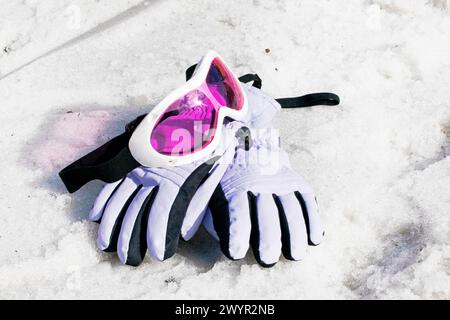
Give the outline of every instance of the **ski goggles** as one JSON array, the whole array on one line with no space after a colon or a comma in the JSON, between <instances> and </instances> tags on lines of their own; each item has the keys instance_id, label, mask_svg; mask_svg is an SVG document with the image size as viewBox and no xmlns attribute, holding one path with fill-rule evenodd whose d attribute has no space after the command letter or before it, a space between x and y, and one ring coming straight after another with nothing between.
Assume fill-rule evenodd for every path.
<instances>
[{"instance_id":1,"label":"ski goggles","mask_svg":"<svg viewBox=\"0 0 450 320\"><path fill-rule=\"evenodd\" d=\"M181 87L173 91L165 98L148 114L144 118L134 131L129 141L129 148L132 155L141 165L152 167L181 165L195 161L213 152L220 141L224 118L229 117L235 120L240 120L244 118L247 112L247 98L237 78L232 72L221 57L215 51L209 51L197 65L191 78Z\"/></svg>"}]
</instances>

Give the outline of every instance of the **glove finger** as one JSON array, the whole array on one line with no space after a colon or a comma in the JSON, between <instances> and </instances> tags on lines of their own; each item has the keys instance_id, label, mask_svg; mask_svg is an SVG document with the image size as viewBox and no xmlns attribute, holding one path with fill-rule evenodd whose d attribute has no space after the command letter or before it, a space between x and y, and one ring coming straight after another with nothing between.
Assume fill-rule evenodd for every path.
<instances>
[{"instance_id":1,"label":"glove finger","mask_svg":"<svg viewBox=\"0 0 450 320\"><path fill-rule=\"evenodd\" d=\"M128 177L127 176L117 189L106 205L105 208L98 232L97 244L100 249L108 252L112 252L116 251L118 237L124 216L128 207L135 195L139 190L141 186L137 186L133 180Z\"/></svg>"},{"instance_id":2,"label":"glove finger","mask_svg":"<svg viewBox=\"0 0 450 320\"><path fill-rule=\"evenodd\" d=\"M278 214L278 209L271 194L260 194L256 196L252 193L248 192L250 208L250 214L252 223L251 236L251 243L254 254L257 261L262 267L271 267L277 263L281 254L281 233L280 222Z\"/></svg>"},{"instance_id":3,"label":"glove finger","mask_svg":"<svg viewBox=\"0 0 450 320\"><path fill-rule=\"evenodd\" d=\"M106 205L111 197L120 185L122 183L123 179L113 183L109 183L105 185L97 197L91 210L90 211L88 218L89 221L98 222L100 222Z\"/></svg>"},{"instance_id":4,"label":"glove finger","mask_svg":"<svg viewBox=\"0 0 450 320\"><path fill-rule=\"evenodd\" d=\"M273 195L278 209L278 210L280 220L282 245L282 252L285 258L292 260L300 260L304 258L306 254L308 240L307 235L305 222L303 217L302 210L298 200L293 193L280 196Z\"/></svg>"},{"instance_id":5,"label":"glove finger","mask_svg":"<svg viewBox=\"0 0 450 320\"><path fill-rule=\"evenodd\" d=\"M308 244L314 246L320 244L323 239L324 235L324 231L321 219L318 210L318 206L315 198L312 193L301 193L296 190L295 194L301 206L306 226L308 237Z\"/></svg>"},{"instance_id":6,"label":"glove finger","mask_svg":"<svg viewBox=\"0 0 450 320\"><path fill-rule=\"evenodd\" d=\"M215 162L206 162L197 167L187 178L180 187L166 180L160 184L160 191L155 199L150 212L147 236L148 247L150 255L159 260L164 260L174 255L176 251L181 233L182 226L189 204L202 182L204 182Z\"/></svg>"},{"instance_id":7,"label":"glove finger","mask_svg":"<svg viewBox=\"0 0 450 320\"><path fill-rule=\"evenodd\" d=\"M196 232L201 224L210 200L223 175L229 164L223 159L221 159L216 167L212 169L206 180L198 188L189 204L181 229L181 235L184 240L189 240Z\"/></svg>"},{"instance_id":8,"label":"glove finger","mask_svg":"<svg viewBox=\"0 0 450 320\"><path fill-rule=\"evenodd\" d=\"M238 193L234 195L228 200L225 195L220 184L216 189L211 199L209 207L212 217L214 229L219 239L221 249L225 256L232 260L236 260L244 258L247 252L249 247L251 228L251 223L248 199L246 193Z\"/></svg>"},{"instance_id":9,"label":"glove finger","mask_svg":"<svg viewBox=\"0 0 450 320\"><path fill-rule=\"evenodd\" d=\"M180 203L175 203L175 200L179 192L179 188L175 184L164 181L159 185L159 191L156 195L151 207L149 209L149 213L147 231L147 243L150 256L161 261L165 259L166 237L169 228L168 226L169 214L173 206L180 206Z\"/></svg>"},{"instance_id":10,"label":"glove finger","mask_svg":"<svg viewBox=\"0 0 450 320\"><path fill-rule=\"evenodd\" d=\"M123 263L134 266L137 266L141 264L145 256L147 249L147 242L146 238L149 210L156 195L159 187L144 187L139 191L130 205L127 210L124 218L118 241L117 251L120 259Z\"/></svg>"}]
</instances>

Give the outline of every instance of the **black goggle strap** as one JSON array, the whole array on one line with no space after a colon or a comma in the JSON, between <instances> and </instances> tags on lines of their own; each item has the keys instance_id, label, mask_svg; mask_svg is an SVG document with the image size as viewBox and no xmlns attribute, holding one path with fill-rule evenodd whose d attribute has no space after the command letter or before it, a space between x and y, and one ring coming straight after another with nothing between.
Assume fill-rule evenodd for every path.
<instances>
[{"instance_id":1,"label":"black goggle strap","mask_svg":"<svg viewBox=\"0 0 450 320\"><path fill-rule=\"evenodd\" d=\"M340 102L339 96L333 93L323 92L319 93L315 93L303 95L303 96L287 98L277 98L276 101L280 104L282 108L302 108L321 105L334 106L338 105Z\"/></svg>"},{"instance_id":2,"label":"black goggle strap","mask_svg":"<svg viewBox=\"0 0 450 320\"><path fill-rule=\"evenodd\" d=\"M129 172L141 165L133 157L128 147L128 142L131 136L132 132L127 131L122 134L113 138L98 148L72 163L59 172L60 177L67 189L69 193L73 193L92 180L101 180L108 183L117 181L125 176Z\"/></svg>"},{"instance_id":3,"label":"black goggle strap","mask_svg":"<svg viewBox=\"0 0 450 320\"><path fill-rule=\"evenodd\" d=\"M60 177L67 189L69 193L75 192L87 183L93 180L100 180L109 183L117 181L123 178L131 171L141 165L132 157L128 144L129 140L133 132L145 116L145 114L138 117L134 120L126 125L126 129L124 133L111 139L111 140L84 156L69 165L59 172ZM283 108L297 108L308 107L316 105L335 105L339 104L339 97L331 93L315 93L297 97L276 99ZM252 86L260 89L262 85L262 81L257 74L247 74L239 77L239 81L246 83L253 82ZM186 79L189 80L195 70L196 64L186 69Z\"/></svg>"}]
</instances>

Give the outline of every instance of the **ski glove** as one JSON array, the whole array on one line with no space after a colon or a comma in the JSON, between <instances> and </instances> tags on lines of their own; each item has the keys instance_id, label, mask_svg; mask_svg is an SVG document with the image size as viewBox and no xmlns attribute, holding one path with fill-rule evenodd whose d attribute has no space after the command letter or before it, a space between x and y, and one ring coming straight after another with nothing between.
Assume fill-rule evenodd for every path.
<instances>
[{"instance_id":1,"label":"ski glove","mask_svg":"<svg viewBox=\"0 0 450 320\"><path fill-rule=\"evenodd\" d=\"M167 259L175 253L180 235L184 237L189 237L197 230L203 218L203 213L212 193L222 177L234 154L237 141L235 135L240 127L239 122L233 122L225 125L221 143L218 149L207 159L186 165L166 168L149 168L141 166L128 173L123 179L112 183L106 184L98 196L89 215L89 220L100 222L97 243L100 249L109 252L117 251L120 260L124 263L135 266L140 264L148 251L151 257L161 260ZM191 201L193 205L189 207Z\"/></svg>"},{"instance_id":2,"label":"ski glove","mask_svg":"<svg viewBox=\"0 0 450 320\"><path fill-rule=\"evenodd\" d=\"M245 257L250 245L258 263L265 267L271 267L278 261L281 253L289 260L301 260L305 256L307 245L318 245L322 240L324 233L314 192L300 176L292 170L288 156L279 146L279 137L275 130L267 129L265 130L252 130L252 144L247 151L242 148L238 149L232 163L225 173L220 183L212 195L204 222L206 228L220 243L221 250L229 259L236 260Z\"/></svg>"}]
</instances>

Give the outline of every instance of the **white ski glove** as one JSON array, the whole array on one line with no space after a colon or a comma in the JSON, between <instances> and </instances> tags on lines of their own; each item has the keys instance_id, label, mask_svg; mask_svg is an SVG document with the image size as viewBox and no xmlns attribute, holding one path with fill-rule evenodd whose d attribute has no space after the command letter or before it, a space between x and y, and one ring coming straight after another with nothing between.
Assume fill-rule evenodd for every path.
<instances>
[{"instance_id":1,"label":"white ski glove","mask_svg":"<svg viewBox=\"0 0 450 320\"><path fill-rule=\"evenodd\" d=\"M191 234L195 233L203 218L203 211L188 210L189 203L193 202L202 207L206 207L212 193L222 177L234 154L237 141L235 135L240 126L239 122L232 122L224 127L221 144L215 152L207 158L191 164L176 167L162 168L149 168L141 166L128 173L127 176L117 182L106 184L98 196L89 215L89 220L100 222L97 243L100 249L109 252L117 251L120 260L124 263L136 266L140 264L148 251L151 257L161 260L167 259L175 253L180 235Z\"/></svg>"},{"instance_id":2,"label":"white ski glove","mask_svg":"<svg viewBox=\"0 0 450 320\"><path fill-rule=\"evenodd\" d=\"M307 245L318 245L322 240L324 233L315 196L312 190L300 176L292 170L288 156L279 146L279 137L275 129L252 129L252 144L249 149L239 148L231 164L213 194L204 221L205 228L219 241L221 249L227 257L234 260L244 258L250 245L259 264L265 267L273 266L279 259L281 252L289 260L300 260L305 256ZM273 99L261 93L259 103L267 104L277 103Z\"/></svg>"}]
</instances>

